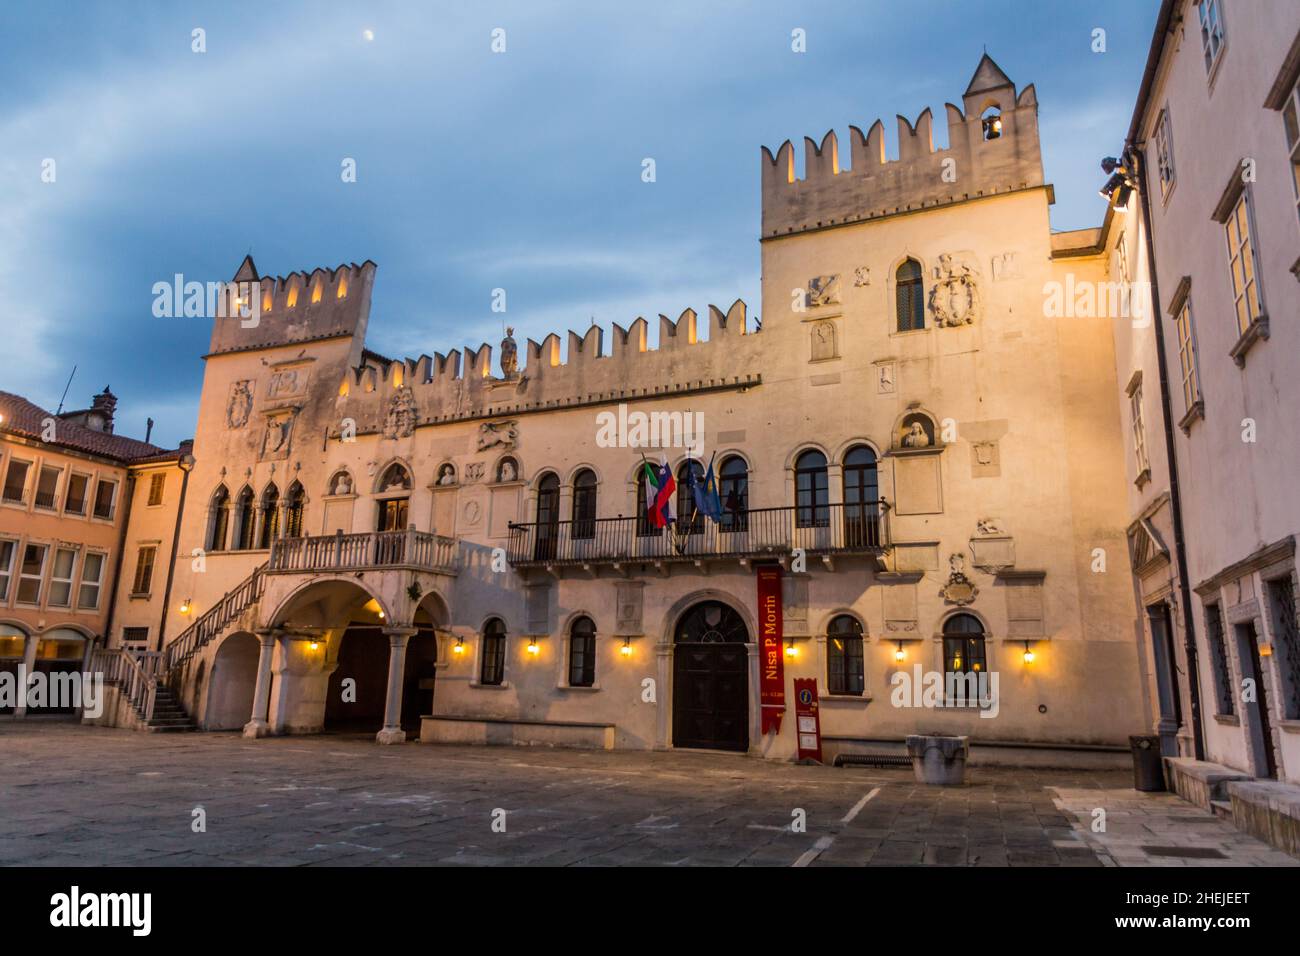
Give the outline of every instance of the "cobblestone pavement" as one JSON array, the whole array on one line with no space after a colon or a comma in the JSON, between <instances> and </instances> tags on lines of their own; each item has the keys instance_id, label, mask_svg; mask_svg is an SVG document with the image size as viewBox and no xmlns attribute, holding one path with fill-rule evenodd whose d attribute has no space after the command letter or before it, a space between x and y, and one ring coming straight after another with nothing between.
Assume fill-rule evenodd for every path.
<instances>
[{"instance_id":1,"label":"cobblestone pavement","mask_svg":"<svg viewBox=\"0 0 1300 956\"><path fill-rule=\"evenodd\" d=\"M419 745L381 747L363 737L313 736L246 741L234 734L151 735L30 719L0 722L0 865L381 865L476 864L545 865L980 865L1298 864L1293 860L1171 796L1137 794L1122 772L972 769L966 788L918 787L908 771L808 767L712 753L622 753ZM1217 849L1210 857L1161 856L1161 847ZM1108 832L1091 833L1092 810L1108 808ZM795 809L806 813L806 833L791 830ZM206 832L193 833L194 810L206 813ZM505 833L492 830L496 810L505 810Z\"/></svg>"}]
</instances>

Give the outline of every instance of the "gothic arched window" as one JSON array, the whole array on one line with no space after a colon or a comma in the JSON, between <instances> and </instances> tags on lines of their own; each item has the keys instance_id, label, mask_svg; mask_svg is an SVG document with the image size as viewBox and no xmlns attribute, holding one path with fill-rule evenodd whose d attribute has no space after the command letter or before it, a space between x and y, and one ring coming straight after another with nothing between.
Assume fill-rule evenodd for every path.
<instances>
[{"instance_id":1,"label":"gothic arched window","mask_svg":"<svg viewBox=\"0 0 1300 956\"><path fill-rule=\"evenodd\" d=\"M597 481L595 473L590 469L583 468L574 476L573 487L572 521L571 536L574 540L582 540L594 538L597 509Z\"/></svg>"},{"instance_id":2,"label":"gothic arched window","mask_svg":"<svg viewBox=\"0 0 1300 956\"><path fill-rule=\"evenodd\" d=\"M225 550L230 512L230 496L226 487L222 483L212 497L210 531L207 544L207 550L213 552Z\"/></svg>"},{"instance_id":3,"label":"gothic arched window","mask_svg":"<svg viewBox=\"0 0 1300 956\"><path fill-rule=\"evenodd\" d=\"M595 646L596 634L594 622L589 617L583 616L576 619L571 626L569 648L569 685L576 687L592 687L595 681Z\"/></svg>"},{"instance_id":4,"label":"gothic arched window","mask_svg":"<svg viewBox=\"0 0 1300 956\"><path fill-rule=\"evenodd\" d=\"M796 526L801 528L826 527L829 523L828 475L826 458L819 450L804 451L797 459L795 468L796 490Z\"/></svg>"},{"instance_id":5,"label":"gothic arched window","mask_svg":"<svg viewBox=\"0 0 1300 956\"><path fill-rule=\"evenodd\" d=\"M742 532L748 530L748 475L747 462L737 454L724 459L719 470L719 494L722 512L718 530L724 532Z\"/></svg>"},{"instance_id":6,"label":"gothic arched window","mask_svg":"<svg viewBox=\"0 0 1300 956\"><path fill-rule=\"evenodd\" d=\"M268 485L263 494L260 507L261 517L258 544L259 549L270 549L272 541L279 537L280 523L280 496L277 486L273 483Z\"/></svg>"},{"instance_id":7,"label":"gothic arched window","mask_svg":"<svg viewBox=\"0 0 1300 956\"><path fill-rule=\"evenodd\" d=\"M924 310L922 272L920 264L916 260L908 258L896 270L896 297L897 331L904 332L924 329Z\"/></svg>"}]
</instances>

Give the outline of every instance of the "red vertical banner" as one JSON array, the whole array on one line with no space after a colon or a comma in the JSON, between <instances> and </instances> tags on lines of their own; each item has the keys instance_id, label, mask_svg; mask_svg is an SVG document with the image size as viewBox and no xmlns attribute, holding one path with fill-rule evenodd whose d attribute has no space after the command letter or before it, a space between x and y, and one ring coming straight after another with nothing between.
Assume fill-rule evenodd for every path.
<instances>
[{"instance_id":1,"label":"red vertical banner","mask_svg":"<svg viewBox=\"0 0 1300 956\"><path fill-rule=\"evenodd\" d=\"M760 640L760 672L759 676L761 715L761 733L779 732L785 705L781 566L764 566L757 569L757 587Z\"/></svg>"},{"instance_id":2,"label":"red vertical banner","mask_svg":"<svg viewBox=\"0 0 1300 956\"><path fill-rule=\"evenodd\" d=\"M819 719L819 699L816 678L795 678L794 683L798 759L810 759L822 762L822 754Z\"/></svg>"}]
</instances>

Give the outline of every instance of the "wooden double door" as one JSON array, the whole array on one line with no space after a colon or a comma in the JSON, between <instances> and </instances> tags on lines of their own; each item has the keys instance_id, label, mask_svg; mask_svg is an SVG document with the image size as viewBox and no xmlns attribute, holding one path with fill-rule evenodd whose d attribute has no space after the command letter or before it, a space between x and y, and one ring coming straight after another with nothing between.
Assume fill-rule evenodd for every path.
<instances>
[{"instance_id":1,"label":"wooden double door","mask_svg":"<svg viewBox=\"0 0 1300 956\"><path fill-rule=\"evenodd\" d=\"M719 602L705 602L689 609L679 622L675 637L673 689L673 743L674 747L725 750L746 752L749 745L749 634L744 622L732 608Z\"/></svg>"}]
</instances>

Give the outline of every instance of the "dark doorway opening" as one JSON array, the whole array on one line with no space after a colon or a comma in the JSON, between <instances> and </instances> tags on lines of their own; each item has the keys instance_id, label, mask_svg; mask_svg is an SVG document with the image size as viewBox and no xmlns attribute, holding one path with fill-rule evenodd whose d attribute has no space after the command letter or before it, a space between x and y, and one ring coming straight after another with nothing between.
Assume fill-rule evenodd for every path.
<instances>
[{"instance_id":1,"label":"dark doorway opening","mask_svg":"<svg viewBox=\"0 0 1300 956\"><path fill-rule=\"evenodd\" d=\"M330 674L325 711L324 729L328 732L353 733L375 733L382 728L386 696L389 653L389 641L379 627L371 625L350 626L342 636L335 670Z\"/></svg>"},{"instance_id":2,"label":"dark doorway opening","mask_svg":"<svg viewBox=\"0 0 1300 956\"><path fill-rule=\"evenodd\" d=\"M728 605L715 601L706 601L691 607L679 620L674 636L673 743L675 747L725 750L745 752L749 745L749 632L741 616Z\"/></svg>"},{"instance_id":3,"label":"dark doorway opening","mask_svg":"<svg viewBox=\"0 0 1300 956\"><path fill-rule=\"evenodd\" d=\"M1239 656L1243 666L1242 678L1254 680L1254 701L1243 700L1243 707L1249 724L1248 735L1253 750L1257 775L1271 778L1277 778L1277 758L1274 747L1266 684L1264 677L1257 632L1254 622L1249 621L1235 625Z\"/></svg>"}]
</instances>

